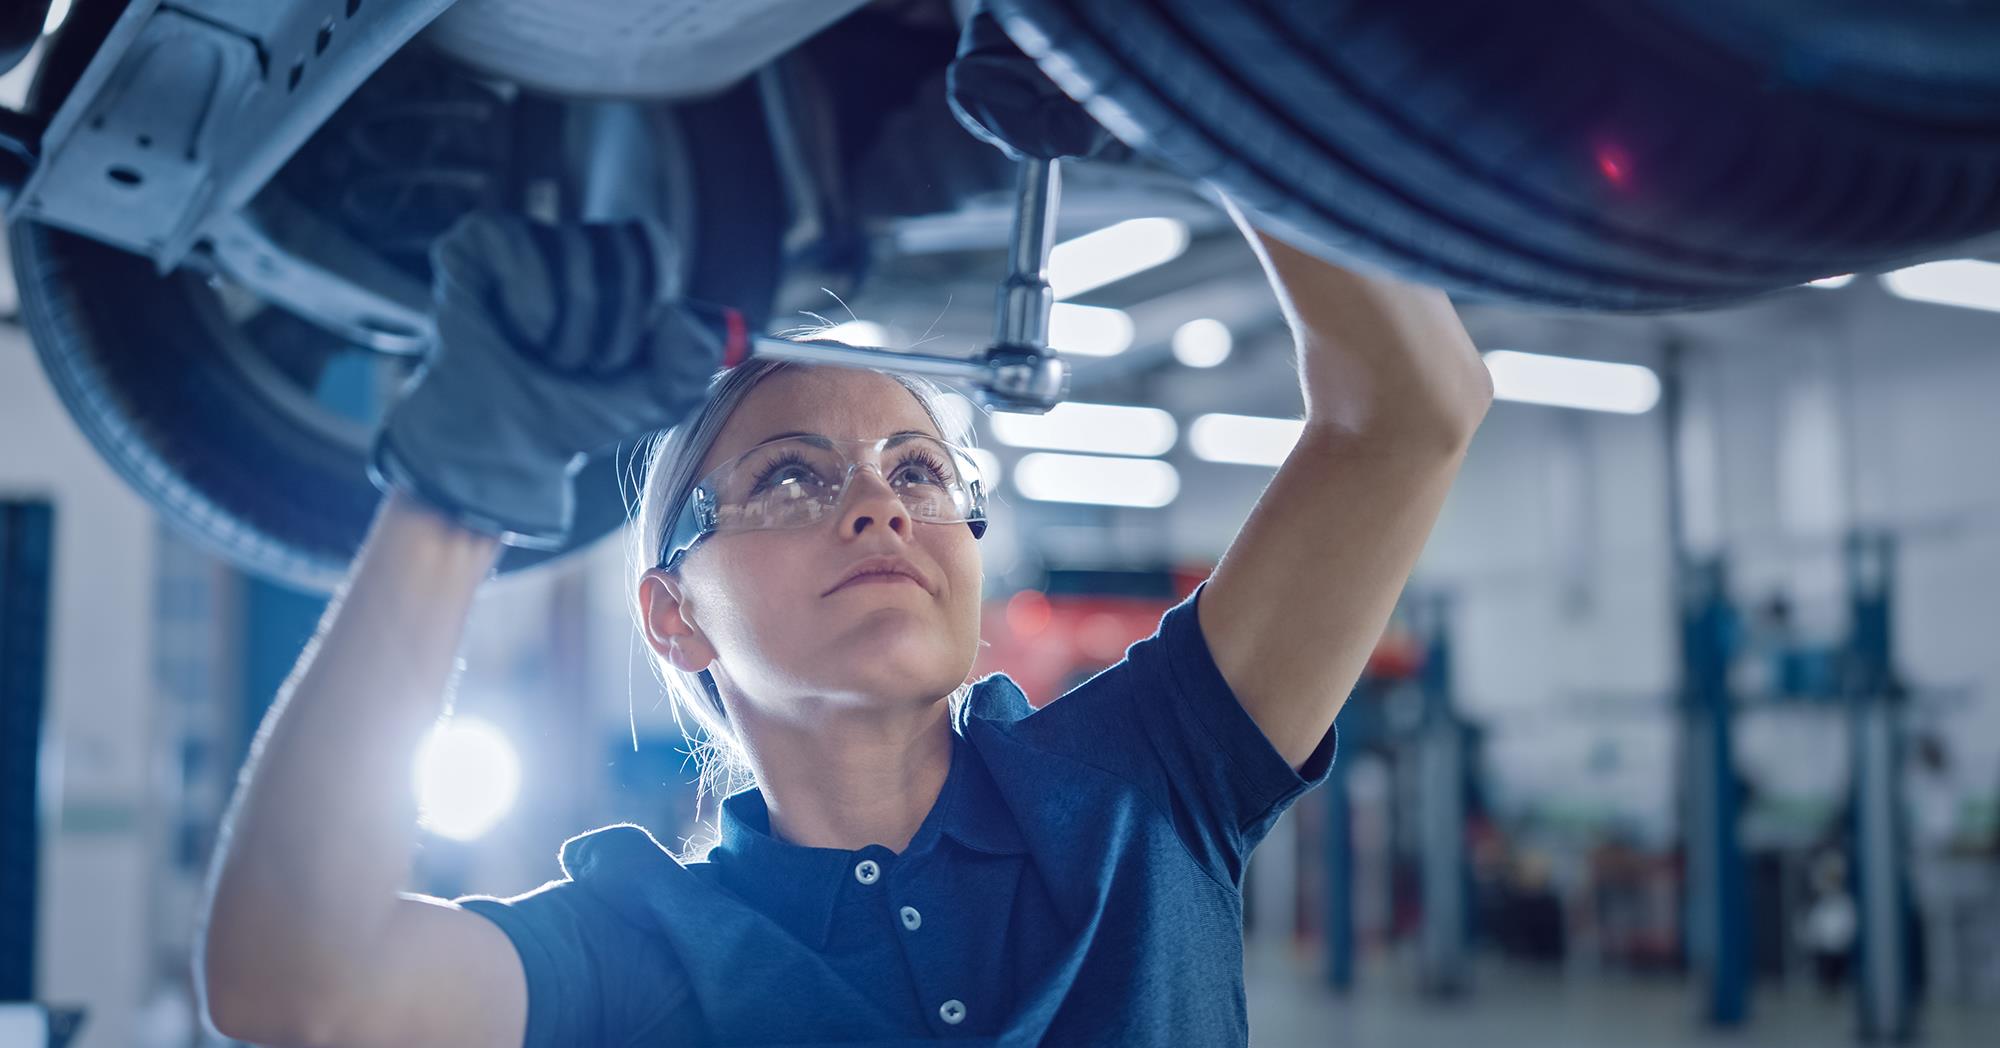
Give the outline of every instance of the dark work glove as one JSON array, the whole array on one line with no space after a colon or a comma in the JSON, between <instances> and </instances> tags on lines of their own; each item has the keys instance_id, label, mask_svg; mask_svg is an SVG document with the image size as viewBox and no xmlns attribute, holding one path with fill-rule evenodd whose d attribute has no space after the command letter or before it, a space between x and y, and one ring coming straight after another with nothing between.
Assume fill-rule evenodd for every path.
<instances>
[{"instance_id":1,"label":"dark work glove","mask_svg":"<svg viewBox=\"0 0 2000 1048\"><path fill-rule=\"evenodd\" d=\"M956 56L947 71L947 98L957 120L976 137L998 147L1011 159L1076 157L1113 159L1130 153L1080 105L1065 94L1007 36L996 19L981 2L965 24Z\"/></svg>"},{"instance_id":2,"label":"dark work glove","mask_svg":"<svg viewBox=\"0 0 2000 1048\"><path fill-rule=\"evenodd\" d=\"M475 211L434 242L431 252L436 338L428 357L392 405L376 438L369 474L377 487L403 489L469 527L518 546L556 550L566 541L574 515L573 476L598 449L674 425L698 407L716 370L739 363L748 340L741 317L732 310L699 306L675 296L679 260L669 233L656 222L542 225L514 215Z\"/></svg>"}]
</instances>

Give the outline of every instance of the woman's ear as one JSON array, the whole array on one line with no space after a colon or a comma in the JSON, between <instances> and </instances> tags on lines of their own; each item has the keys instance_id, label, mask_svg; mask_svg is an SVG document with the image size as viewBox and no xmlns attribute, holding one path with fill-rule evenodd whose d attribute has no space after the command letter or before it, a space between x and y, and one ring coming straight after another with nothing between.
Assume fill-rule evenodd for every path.
<instances>
[{"instance_id":1,"label":"woman's ear","mask_svg":"<svg viewBox=\"0 0 2000 1048\"><path fill-rule=\"evenodd\" d=\"M691 609L686 604L684 587L680 580L658 568L647 571L641 578L637 596L644 633L649 646L678 669L691 673L707 669L715 658L714 649L691 620Z\"/></svg>"}]
</instances>

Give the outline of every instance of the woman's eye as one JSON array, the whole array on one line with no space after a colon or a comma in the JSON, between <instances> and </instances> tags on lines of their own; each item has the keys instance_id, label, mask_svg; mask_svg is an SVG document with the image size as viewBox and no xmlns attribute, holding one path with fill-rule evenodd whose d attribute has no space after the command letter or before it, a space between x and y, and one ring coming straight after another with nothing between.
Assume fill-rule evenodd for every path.
<instances>
[{"instance_id":1,"label":"woman's eye","mask_svg":"<svg viewBox=\"0 0 2000 1048\"><path fill-rule=\"evenodd\" d=\"M946 473L934 463L922 458L914 458L902 464L896 475L897 479L907 478L909 482L919 483L944 484L948 479Z\"/></svg>"},{"instance_id":2,"label":"woman's eye","mask_svg":"<svg viewBox=\"0 0 2000 1048\"><path fill-rule=\"evenodd\" d=\"M763 490L783 486L795 488L817 484L820 480L809 467L795 463L784 463L771 468L761 476L755 490Z\"/></svg>"}]
</instances>

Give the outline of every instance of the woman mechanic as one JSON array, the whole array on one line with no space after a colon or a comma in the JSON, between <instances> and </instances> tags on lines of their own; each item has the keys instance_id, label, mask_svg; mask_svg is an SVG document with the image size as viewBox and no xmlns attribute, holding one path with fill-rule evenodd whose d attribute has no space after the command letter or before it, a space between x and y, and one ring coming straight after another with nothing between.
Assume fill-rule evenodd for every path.
<instances>
[{"instance_id":1,"label":"woman mechanic","mask_svg":"<svg viewBox=\"0 0 2000 1048\"><path fill-rule=\"evenodd\" d=\"M741 322L674 298L671 239L651 224L544 227L492 213L467 218L435 250L438 348L389 413L377 442L376 478L389 492L345 582L259 731L211 875L197 968L206 1016L225 1034L259 1043L317 1045L899 1045L941 1039L988 1045L1247 1044L1240 896L1247 857L1283 811L1330 772L1334 720L1390 614L1492 397L1487 372L1442 292L1342 270L1252 228L1235 209L1296 336L1304 430L1212 574L1113 666L1037 711L1004 674L967 682L978 644L984 511L974 465L928 384L878 371L741 360ZM635 524L631 598L640 631L679 708L701 727L711 766L741 769L752 784L720 802L717 843L704 855L673 855L639 826L609 826L563 843L560 878L520 897L444 900L403 893L419 838L407 770L421 738L448 708L455 654L470 605L503 544L558 543L570 524L570 473L586 452L636 438L654 440Z\"/></svg>"}]
</instances>

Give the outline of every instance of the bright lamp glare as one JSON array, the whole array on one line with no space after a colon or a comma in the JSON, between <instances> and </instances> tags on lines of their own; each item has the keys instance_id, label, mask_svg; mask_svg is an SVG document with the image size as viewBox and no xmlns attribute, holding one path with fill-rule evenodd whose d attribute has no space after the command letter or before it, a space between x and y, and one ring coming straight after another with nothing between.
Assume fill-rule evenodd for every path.
<instances>
[{"instance_id":1,"label":"bright lamp glare","mask_svg":"<svg viewBox=\"0 0 2000 1048\"><path fill-rule=\"evenodd\" d=\"M1178 435L1176 422L1170 413L1156 408L1072 402L1061 403L1043 415L996 411L990 418L995 438L1008 445L1100 454L1145 456L1162 454L1172 447Z\"/></svg>"},{"instance_id":2,"label":"bright lamp glare","mask_svg":"<svg viewBox=\"0 0 2000 1048\"><path fill-rule=\"evenodd\" d=\"M1833 289L1842 287L1852 282L1854 274L1842 274L1818 279L1807 282L1807 286L1822 289Z\"/></svg>"},{"instance_id":3,"label":"bright lamp glare","mask_svg":"<svg viewBox=\"0 0 2000 1048\"><path fill-rule=\"evenodd\" d=\"M1984 310L2000 310L2000 264L1968 259L1959 259L1927 263L1892 272L1884 276L1884 283L1892 293L1910 300Z\"/></svg>"},{"instance_id":4,"label":"bright lamp glare","mask_svg":"<svg viewBox=\"0 0 2000 1048\"><path fill-rule=\"evenodd\" d=\"M1186 224L1170 218L1152 217L1124 221L1054 246L1050 256L1049 281L1055 298L1064 299L1101 287L1172 260L1184 252L1190 240Z\"/></svg>"},{"instance_id":5,"label":"bright lamp glare","mask_svg":"<svg viewBox=\"0 0 2000 1048\"><path fill-rule=\"evenodd\" d=\"M1259 466L1276 466L1282 463L1302 434L1304 423L1299 420L1217 413L1199 416L1190 427L1189 446L1196 456L1208 461Z\"/></svg>"},{"instance_id":6,"label":"bright lamp glare","mask_svg":"<svg viewBox=\"0 0 2000 1048\"><path fill-rule=\"evenodd\" d=\"M1123 352L1131 346L1135 336L1135 328L1131 317L1124 310L1057 302L1050 311L1048 341L1051 347L1066 356L1108 357Z\"/></svg>"},{"instance_id":7,"label":"bright lamp glare","mask_svg":"<svg viewBox=\"0 0 2000 1048\"><path fill-rule=\"evenodd\" d=\"M44 23L43 34L53 34L65 21L70 13L72 5L71 0L54 0L50 7Z\"/></svg>"},{"instance_id":8,"label":"bright lamp glare","mask_svg":"<svg viewBox=\"0 0 2000 1048\"><path fill-rule=\"evenodd\" d=\"M421 826L432 833L454 840L467 841L481 836L504 816L515 801L519 784L519 764L511 745L493 725L476 718L454 716L435 727L419 750L415 779Z\"/></svg>"},{"instance_id":9,"label":"bright lamp glare","mask_svg":"<svg viewBox=\"0 0 2000 1048\"><path fill-rule=\"evenodd\" d=\"M1171 464L1155 459L1128 459L1042 453L1026 454L1015 468L1015 488L1028 498L1045 501L1146 508L1158 508L1172 502L1178 493L1178 475Z\"/></svg>"},{"instance_id":10,"label":"bright lamp glare","mask_svg":"<svg viewBox=\"0 0 2000 1048\"><path fill-rule=\"evenodd\" d=\"M887 331L881 324L863 320L852 320L822 331L811 337L835 341L858 347L882 347L887 337Z\"/></svg>"},{"instance_id":11,"label":"bright lamp glare","mask_svg":"<svg viewBox=\"0 0 2000 1048\"><path fill-rule=\"evenodd\" d=\"M1220 321L1210 318L1202 318L1189 321L1178 328L1172 338L1172 349L1177 360L1185 366L1200 368L1214 367L1227 359L1233 347L1233 337L1229 328Z\"/></svg>"},{"instance_id":12,"label":"bright lamp glare","mask_svg":"<svg viewBox=\"0 0 2000 1048\"><path fill-rule=\"evenodd\" d=\"M1496 399L1571 408L1639 415L1653 408L1662 392L1656 374L1646 367L1502 350L1484 353L1484 359L1492 376Z\"/></svg>"}]
</instances>

